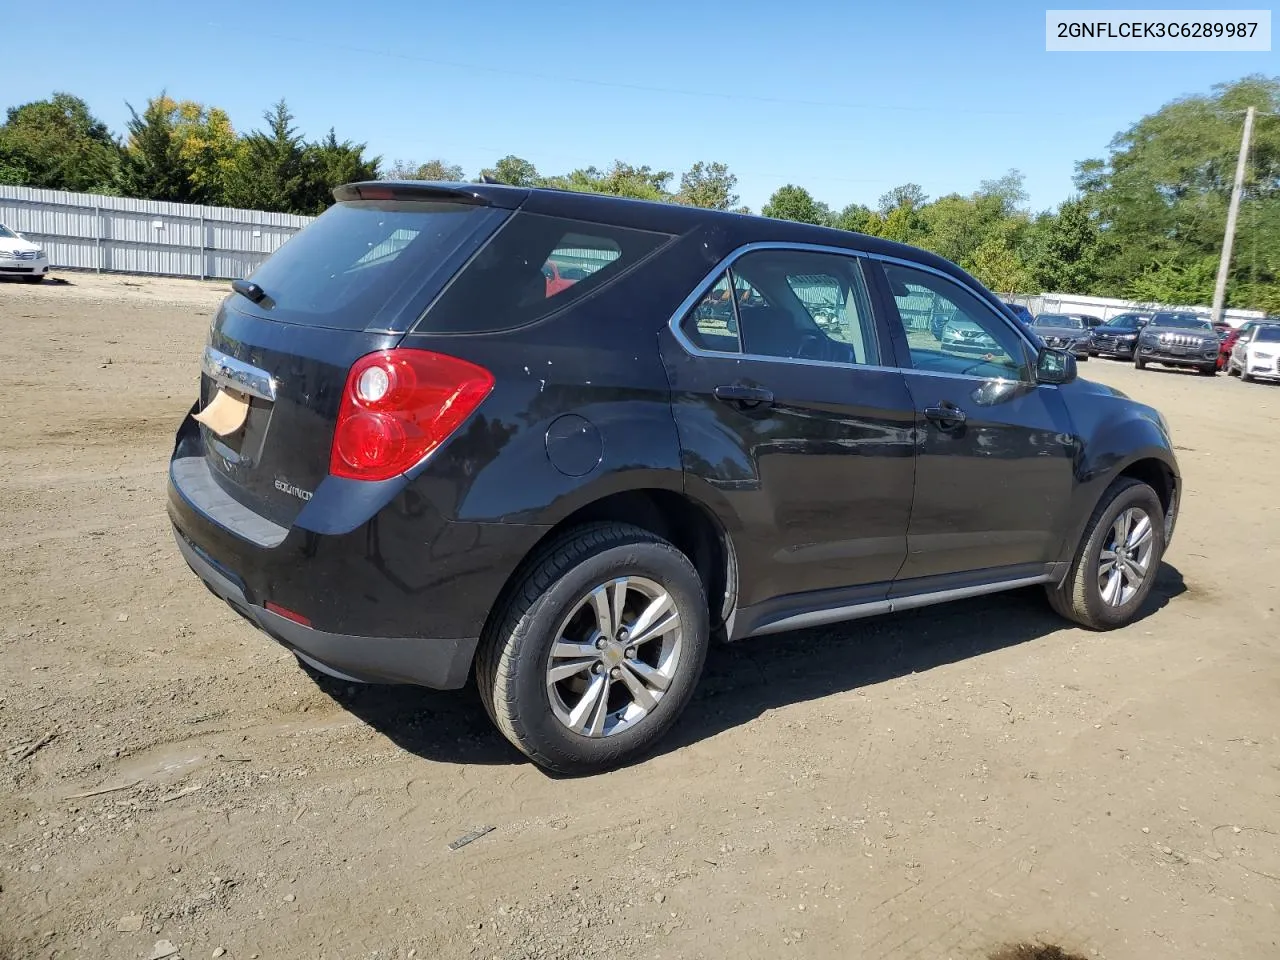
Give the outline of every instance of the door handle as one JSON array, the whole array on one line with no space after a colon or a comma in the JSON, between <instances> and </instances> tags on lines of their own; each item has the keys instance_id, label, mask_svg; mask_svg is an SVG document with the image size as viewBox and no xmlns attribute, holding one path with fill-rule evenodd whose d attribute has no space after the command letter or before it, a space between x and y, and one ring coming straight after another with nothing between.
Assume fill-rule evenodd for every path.
<instances>
[{"instance_id":1,"label":"door handle","mask_svg":"<svg viewBox=\"0 0 1280 960\"><path fill-rule=\"evenodd\" d=\"M713 391L716 398L726 402L752 406L763 404L770 405L774 402L774 394L767 389L738 384L716 386Z\"/></svg>"},{"instance_id":2,"label":"door handle","mask_svg":"<svg viewBox=\"0 0 1280 960\"><path fill-rule=\"evenodd\" d=\"M965 412L950 402L944 402L938 405L925 408L924 413L925 417L934 422L942 429L952 429L964 423L967 418Z\"/></svg>"}]
</instances>

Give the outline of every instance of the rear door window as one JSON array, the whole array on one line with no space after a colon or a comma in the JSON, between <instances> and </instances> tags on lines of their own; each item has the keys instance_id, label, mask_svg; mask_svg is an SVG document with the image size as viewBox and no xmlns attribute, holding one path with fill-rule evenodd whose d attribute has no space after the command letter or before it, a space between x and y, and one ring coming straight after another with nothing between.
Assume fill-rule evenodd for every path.
<instances>
[{"instance_id":1,"label":"rear door window","mask_svg":"<svg viewBox=\"0 0 1280 960\"><path fill-rule=\"evenodd\" d=\"M471 333L510 329L531 323L595 293L635 267L672 239L671 235L534 214L517 212L454 279L415 327L417 333Z\"/></svg>"},{"instance_id":2,"label":"rear door window","mask_svg":"<svg viewBox=\"0 0 1280 960\"><path fill-rule=\"evenodd\" d=\"M252 280L265 291L268 299L256 304L241 298L241 309L283 322L347 330L363 330L387 319L383 314L398 307L405 296L421 293L422 286L432 281L442 286L448 278L435 276L443 264L465 243L474 243L477 230L483 237L497 227L506 212L470 204L430 201L364 200L339 202L289 240L252 274Z\"/></svg>"},{"instance_id":3,"label":"rear door window","mask_svg":"<svg viewBox=\"0 0 1280 960\"><path fill-rule=\"evenodd\" d=\"M855 257L788 249L752 251L738 258L683 319L681 329L690 343L702 350L749 355L753 357L838 363L879 365L879 345L860 266Z\"/></svg>"}]
</instances>

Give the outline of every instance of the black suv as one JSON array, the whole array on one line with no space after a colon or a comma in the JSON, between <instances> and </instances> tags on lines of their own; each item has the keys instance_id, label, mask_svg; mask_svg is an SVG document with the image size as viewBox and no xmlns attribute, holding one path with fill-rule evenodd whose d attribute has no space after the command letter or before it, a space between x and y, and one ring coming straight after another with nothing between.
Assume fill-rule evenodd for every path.
<instances>
[{"instance_id":1,"label":"black suv","mask_svg":"<svg viewBox=\"0 0 1280 960\"><path fill-rule=\"evenodd\" d=\"M712 638L731 641L1038 584L1061 614L1096 630L1128 624L1148 594L1174 527L1181 482L1166 424L1157 411L1076 376L1072 355L1038 346L1002 302L955 265L921 250L857 234L784 221L576 193L500 186L377 182L339 187L336 204L272 256L219 307L204 351L200 396L179 428L170 467L169 510L181 555L211 590L315 670L349 680L461 688L473 672L486 708L501 731L540 766L560 771L599 770L635 757L671 726L691 697ZM975 333L981 351L944 351L928 329L932 311Z\"/></svg>"},{"instance_id":2,"label":"black suv","mask_svg":"<svg viewBox=\"0 0 1280 960\"><path fill-rule=\"evenodd\" d=\"M1221 340L1209 320L1195 313L1167 311L1155 313L1139 335L1133 358L1135 368L1143 370L1148 362L1178 367L1194 366L1201 375L1216 376Z\"/></svg>"}]
</instances>

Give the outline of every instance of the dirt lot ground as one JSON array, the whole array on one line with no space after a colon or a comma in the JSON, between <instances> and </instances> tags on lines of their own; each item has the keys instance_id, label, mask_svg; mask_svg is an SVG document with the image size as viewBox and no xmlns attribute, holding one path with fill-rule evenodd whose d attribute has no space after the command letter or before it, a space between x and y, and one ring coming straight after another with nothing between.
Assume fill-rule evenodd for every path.
<instances>
[{"instance_id":1,"label":"dirt lot ground","mask_svg":"<svg viewBox=\"0 0 1280 960\"><path fill-rule=\"evenodd\" d=\"M149 958L172 949L185 958L531 958L982 958L1007 941L1046 941L1089 958L1249 958L1280 957L1280 626L1276 613L1280 388L1092 360L1081 371L1158 405L1172 423L1186 480L1185 510L1150 609L1132 628L1102 636L1064 627L1031 592L743 643L714 653L699 695L664 751L644 764L595 779L553 780L519 758L491 728L473 695L317 683L202 588L178 558L163 510L163 484L172 431L195 395L198 354L220 286L69 274L69 285L0 285L0 676L0 957ZM494 831L453 853L447 843L482 825Z\"/></svg>"}]
</instances>

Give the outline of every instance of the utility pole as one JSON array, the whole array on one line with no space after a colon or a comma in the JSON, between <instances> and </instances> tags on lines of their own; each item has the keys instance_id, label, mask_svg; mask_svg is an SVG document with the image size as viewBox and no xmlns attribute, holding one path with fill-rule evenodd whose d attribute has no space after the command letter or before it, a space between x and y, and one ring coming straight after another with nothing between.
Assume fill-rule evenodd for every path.
<instances>
[{"instance_id":1,"label":"utility pole","mask_svg":"<svg viewBox=\"0 0 1280 960\"><path fill-rule=\"evenodd\" d=\"M1216 282L1211 318L1214 323L1222 322L1225 300L1226 288L1242 190L1255 111L1255 107L1251 106L1247 108L1241 146L1239 154L1229 206L1222 252Z\"/></svg>"}]
</instances>

